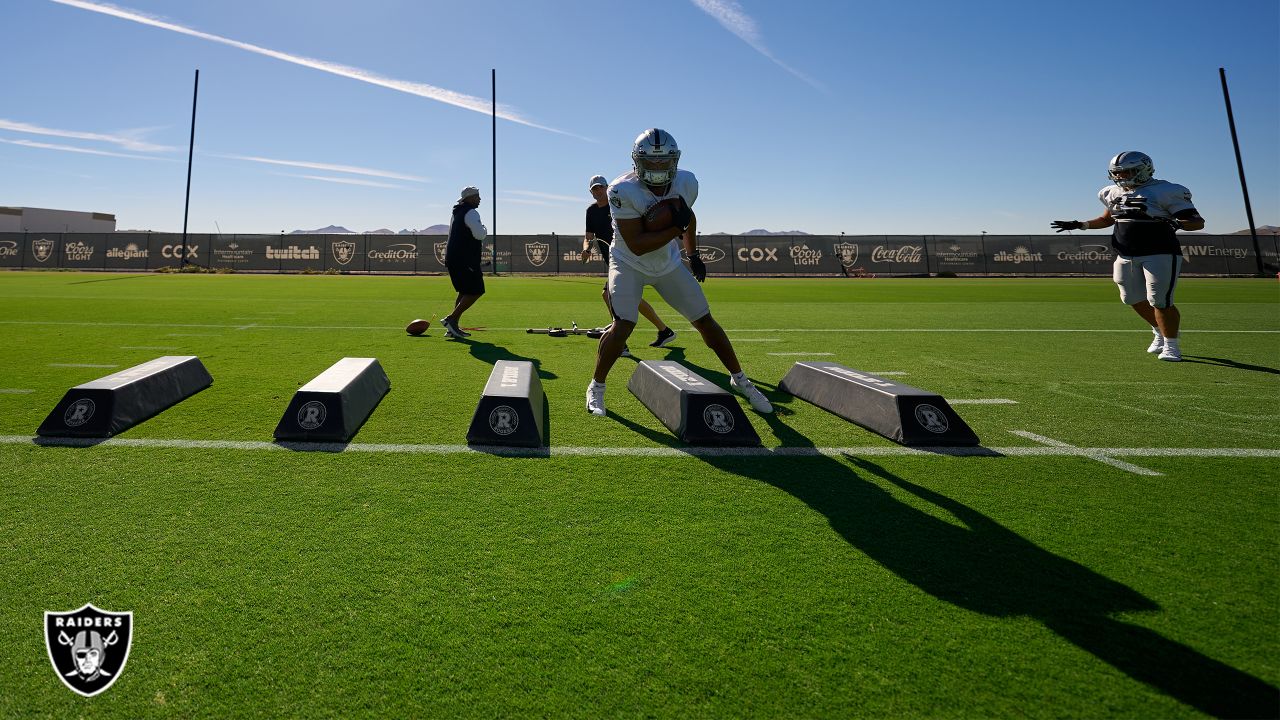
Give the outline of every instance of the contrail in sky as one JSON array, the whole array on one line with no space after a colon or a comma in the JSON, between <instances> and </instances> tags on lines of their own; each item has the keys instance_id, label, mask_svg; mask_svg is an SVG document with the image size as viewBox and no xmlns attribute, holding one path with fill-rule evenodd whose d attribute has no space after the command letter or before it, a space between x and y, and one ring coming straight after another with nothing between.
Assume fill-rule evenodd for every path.
<instances>
[{"instance_id":1,"label":"contrail in sky","mask_svg":"<svg viewBox=\"0 0 1280 720\"><path fill-rule=\"evenodd\" d=\"M431 182L428 178L374 169L352 166L303 161L282 160L262 157L212 153L211 156L260 163L355 174L417 182Z\"/></svg>"},{"instance_id":2,"label":"contrail in sky","mask_svg":"<svg viewBox=\"0 0 1280 720\"><path fill-rule=\"evenodd\" d=\"M167 158L119 153L82 148L71 146L23 140L11 140L0 138L0 142L27 147L105 156L135 159L173 161Z\"/></svg>"},{"instance_id":3,"label":"contrail in sky","mask_svg":"<svg viewBox=\"0 0 1280 720\"><path fill-rule=\"evenodd\" d=\"M175 147L158 145L135 139L131 135L142 131L122 131L126 134L113 135L109 134L56 129L38 126L27 123L0 118L0 130L6 130L30 134L104 142L114 144L126 149L141 152L160 152L176 150Z\"/></svg>"},{"instance_id":4,"label":"contrail in sky","mask_svg":"<svg viewBox=\"0 0 1280 720\"><path fill-rule=\"evenodd\" d=\"M290 177L329 182L370 187L410 190L410 188L404 186L373 181L355 179L324 176L280 173L275 174L285 177Z\"/></svg>"},{"instance_id":5,"label":"contrail in sky","mask_svg":"<svg viewBox=\"0 0 1280 720\"><path fill-rule=\"evenodd\" d=\"M305 67L415 95L487 115L491 114L491 100L456 92L423 83L394 79L363 69L318 59L291 54L215 35L172 23L132 10L103 3L90 2L86 0L49 0L52 2L98 13L207 40ZM537 124L521 116L508 107L499 104L495 115L506 120L530 127L568 136L586 139L568 132Z\"/></svg>"},{"instance_id":6,"label":"contrail in sky","mask_svg":"<svg viewBox=\"0 0 1280 720\"><path fill-rule=\"evenodd\" d=\"M820 91L826 92L828 88L778 59L764 44L753 18L746 14L735 0L690 0L693 4L717 21L726 29L741 39L758 52L788 72Z\"/></svg>"}]
</instances>

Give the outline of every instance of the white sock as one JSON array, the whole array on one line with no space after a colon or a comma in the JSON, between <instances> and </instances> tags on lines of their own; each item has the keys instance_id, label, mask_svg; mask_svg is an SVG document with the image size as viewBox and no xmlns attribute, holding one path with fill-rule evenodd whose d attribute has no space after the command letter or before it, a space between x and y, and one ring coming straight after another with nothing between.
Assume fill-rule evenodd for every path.
<instances>
[{"instance_id":1,"label":"white sock","mask_svg":"<svg viewBox=\"0 0 1280 720\"><path fill-rule=\"evenodd\" d=\"M740 382L747 379L745 371L739 371L739 372L731 374L732 379Z\"/></svg>"},{"instance_id":2,"label":"white sock","mask_svg":"<svg viewBox=\"0 0 1280 720\"><path fill-rule=\"evenodd\" d=\"M1175 350L1179 350L1179 340L1176 338L1165 338L1165 346L1171 349Z\"/></svg>"},{"instance_id":3,"label":"white sock","mask_svg":"<svg viewBox=\"0 0 1280 720\"><path fill-rule=\"evenodd\" d=\"M598 382L592 379L589 385L589 389L604 389L606 385L603 383Z\"/></svg>"},{"instance_id":4,"label":"white sock","mask_svg":"<svg viewBox=\"0 0 1280 720\"><path fill-rule=\"evenodd\" d=\"M1152 329L1153 335L1157 338L1159 338L1163 339L1163 337L1160 332L1158 328L1153 326L1151 329Z\"/></svg>"}]
</instances>

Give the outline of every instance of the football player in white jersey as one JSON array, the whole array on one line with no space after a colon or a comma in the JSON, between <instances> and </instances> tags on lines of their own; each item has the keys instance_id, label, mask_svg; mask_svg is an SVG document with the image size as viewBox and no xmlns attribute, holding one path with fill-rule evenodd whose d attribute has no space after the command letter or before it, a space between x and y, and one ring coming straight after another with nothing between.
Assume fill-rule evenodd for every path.
<instances>
[{"instance_id":1,"label":"football player in white jersey","mask_svg":"<svg viewBox=\"0 0 1280 720\"><path fill-rule=\"evenodd\" d=\"M1173 302L1174 290L1183 260L1176 230L1198 231L1204 228L1205 222L1192 203L1190 191L1183 186L1154 178L1154 167L1150 157L1138 151L1124 151L1112 158L1109 164L1109 177L1115 183L1100 190L1098 197L1105 208L1103 214L1090 220L1058 220L1050 223L1057 231L1099 229L1115 226L1111 243L1117 254L1113 267L1113 280L1119 287L1122 301L1130 305L1151 326L1154 337L1146 352L1157 353L1160 360L1177 362L1181 360L1179 340L1180 314Z\"/></svg>"},{"instance_id":2,"label":"football player in white jersey","mask_svg":"<svg viewBox=\"0 0 1280 720\"><path fill-rule=\"evenodd\" d=\"M677 168L681 152L674 138L664 130L653 128L639 134L632 147L633 170L615 179L607 189L615 234L609 261L608 286L614 322L600 340L593 377L586 392L586 409L594 415L606 416L604 397L607 376L622 351L638 319L638 308L644 286L650 285L696 329L731 374L730 386L745 397L757 412L771 413L772 405L744 374L728 336L711 315L709 305L699 284L705 280L707 270L697 251L696 217L691 208L698 196L698 181L692 173ZM672 227L654 232L646 231L643 216L661 200L681 197ZM682 262L676 239L681 238L689 263L689 269Z\"/></svg>"}]
</instances>

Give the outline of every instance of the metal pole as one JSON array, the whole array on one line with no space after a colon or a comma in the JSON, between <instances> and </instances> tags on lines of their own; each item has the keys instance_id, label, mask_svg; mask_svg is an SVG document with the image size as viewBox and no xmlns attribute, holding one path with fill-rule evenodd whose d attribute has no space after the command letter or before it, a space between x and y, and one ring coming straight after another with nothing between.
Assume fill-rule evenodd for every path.
<instances>
[{"instance_id":1,"label":"metal pole","mask_svg":"<svg viewBox=\"0 0 1280 720\"><path fill-rule=\"evenodd\" d=\"M1257 271L1260 277L1265 274L1248 192L1242 160L1225 73L1225 69L1220 67L1219 72L1226 110L1244 199L1245 208L1257 264Z\"/></svg>"},{"instance_id":2,"label":"metal pole","mask_svg":"<svg viewBox=\"0 0 1280 720\"><path fill-rule=\"evenodd\" d=\"M189 146L188 170L187 174L186 193L184 208L183 237L183 254L179 267L185 266L188 261L188 226L190 191L191 185L192 169L198 90L199 70L195 69L195 82L193 92L193 104Z\"/></svg>"},{"instance_id":3,"label":"metal pole","mask_svg":"<svg viewBox=\"0 0 1280 720\"><path fill-rule=\"evenodd\" d=\"M492 101L491 108L492 132L492 183L491 200L493 229L490 234L492 239L492 274L497 276L497 267L498 251L496 243L497 231L496 216L497 212L496 191L496 68L491 70L491 97Z\"/></svg>"}]
</instances>

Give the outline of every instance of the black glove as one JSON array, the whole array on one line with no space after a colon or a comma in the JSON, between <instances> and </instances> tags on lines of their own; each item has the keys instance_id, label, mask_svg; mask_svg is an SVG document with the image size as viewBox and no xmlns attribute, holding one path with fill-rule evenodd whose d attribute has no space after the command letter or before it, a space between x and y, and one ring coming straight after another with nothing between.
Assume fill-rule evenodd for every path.
<instances>
[{"instance_id":1,"label":"black glove","mask_svg":"<svg viewBox=\"0 0 1280 720\"><path fill-rule=\"evenodd\" d=\"M693 212L681 197L680 202L676 203L676 207L673 213L673 220L675 225L683 229L688 227L691 223L693 218Z\"/></svg>"},{"instance_id":2,"label":"black glove","mask_svg":"<svg viewBox=\"0 0 1280 720\"><path fill-rule=\"evenodd\" d=\"M691 272L697 281L701 283L706 281L707 270L705 264L696 253L688 257Z\"/></svg>"},{"instance_id":3,"label":"black glove","mask_svg":"<svg viewBox=\"0 0 1280 720\"><path fill-rule=\"evenodd\" d=\"M1050 223L1051 227L1058 233L1069 230L1082 230L1086 229L1083 222L1071 220L1057 220Z\"/></svg>"},{"instance_id":4,"label":"black glove","mask_svg":"<svg viewBox=\"0 0 1280 720\"><path fill-rule=\"evenodd\" d=\"M1134 196L1127 196L1121 200L1119 205L1111 209L1111 216L1116 219L1137 220L1152 220L1151 216L1147 214L1147 202L1145 198Z\"/></svg>"}]
</instances>

